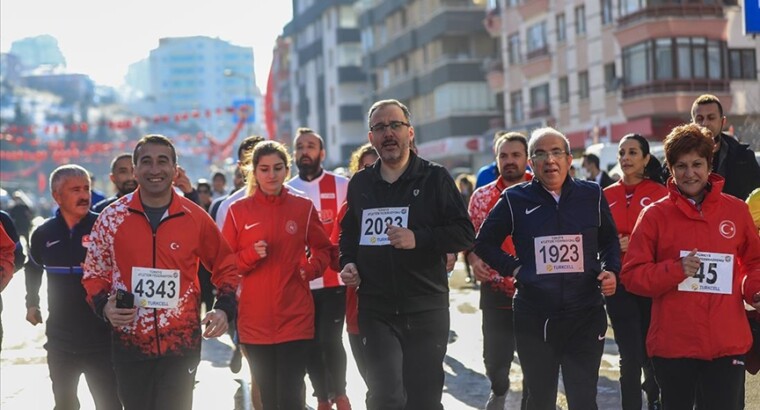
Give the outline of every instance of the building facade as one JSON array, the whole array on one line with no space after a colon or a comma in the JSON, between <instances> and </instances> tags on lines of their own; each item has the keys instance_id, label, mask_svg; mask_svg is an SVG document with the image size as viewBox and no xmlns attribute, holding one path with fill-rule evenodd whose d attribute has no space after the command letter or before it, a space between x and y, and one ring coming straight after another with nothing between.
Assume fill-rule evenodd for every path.
<instances>
[{"instance_id":1,"label":"building facade","mask_svg":"<svg viewBox=\"0 0 760 410\"><path fill-rule=\"evenodd\" d=\"M323 136L326 146L326 167L333 167L347 164L351 151L368 140L363 100L368 94L367 77L362 68L362 46L355 0L293 0L293 19L284 28L284 36L290 37L290 99L292 103L291 132L300 127L310 127Z\"/></svg>"},{"instance_id":2,"label":"building facade","mask_svg":"<svg viewBox=\"0 0 760 410\"><path fill-rule=\"evenodd\" d=\"M268 80L265 101L265 115L268 134L271 138L291 146L294 134L293 123L290 74L291 70L291 41L289 37L278 36L273 53L273 58Z\"/></svg>"},{"instance_id":3,"label":"building facade","mask_svg":"<svg viewBox=\"0 0 760 410\"><path fill-rule=\"evenodd\" d=\"M498 52L498 42L484 31L482 24L486 1L460 0L399 0L391 1L368 0L361 2L360 21L365 58L364 63L370 77L371 92L365 100L365 106L378 99L395 98L407 104L412 113L416 141L421 155L451 167L475 167L472 156L489 152L493 129L501 126L502 102L488 86L483 73L484 61Z\"/></svg>"},{"instance_id":4,"label":"building facade","mask_svg":"<svg viewBox=\"0 0 760 410\"><path fill-rule=\"evenodd\" d=\"M155 102L157 112L168 114L201 112L240 105L242 100L254 100L254 129L259 129L258 124L262 123L263 110L260 91L256 84L256 80L253 68L253 48L236 46L220 39L201 36L177 38L161 38L157 48L150 51L148 62L150 84L148 96ZM195 120L195 125L202 130L222 138L228 136L235 125L231 116L201 116ZM134 67L139 69L140 63Z\"/></svg>"},{"instance_id":5,"label":"building facade","mask_svg":"<svg viewBox=\"0 0 760 410\"><path fill-rule=\"evenodd\" d=\"M489 4L485 21L486 30L501 41L501 61L494 59L486 75L493 90L502 94L506 128L527 130L543 125L554 126L566 133L573 149L581 150L593 142L617 141L625 134L635 132L655 140L662 140L674 126L689 121L691 104L697 96L706 93L716 94L720 99L739 139L760 113L760 84L757 79L760 41L742 34L741 2L714 0L684 2L675 0L650 1L646 0L499 0Z\"/></svg>"}]
</instances>

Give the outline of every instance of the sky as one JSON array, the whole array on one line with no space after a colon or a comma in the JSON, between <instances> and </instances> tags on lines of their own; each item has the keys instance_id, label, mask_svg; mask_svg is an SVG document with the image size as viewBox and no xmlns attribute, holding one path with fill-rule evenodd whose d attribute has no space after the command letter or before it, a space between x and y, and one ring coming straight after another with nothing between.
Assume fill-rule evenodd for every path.
<instances>
[{"instance_id":1,"label":"sky","mask_svg":"<svg viewBox=\"0 0 760 410\"><path fill-rule=\"evenodd\" d=\"M0 5L0 51L9 52L13 41L43 34L54 36L66 60L68 72L88 74L96 83L117 87L122 84L129 65L148 56L150 51L158 46L158 38L203 35L222 39L235 45L253 47L256 81L261 89L265 88L276 38L292 18L292 0L218 0L210 1L188 0L133 0L127 1L99 0L1 0Z\"/></svg>"}]
</instances>

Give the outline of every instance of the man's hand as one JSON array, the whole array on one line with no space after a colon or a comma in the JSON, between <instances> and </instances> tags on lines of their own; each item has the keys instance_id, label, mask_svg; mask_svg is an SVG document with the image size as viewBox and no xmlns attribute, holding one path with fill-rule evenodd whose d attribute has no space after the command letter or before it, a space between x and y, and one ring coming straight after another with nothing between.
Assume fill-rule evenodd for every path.
<instances>
[{"instance_id":1,"label":"man's hand","mask_svg":"<svg viewBox=\"0 0 760 410\"><path fill-rule=\"evenodd\" d=\"M220 309L212 309L211 311L207 312L204 318L202 319L201 324L207 326L202 336L207 339L219 337L226 333L228 326L228 321L226 313Z\"/></svg>"},{"instance_id":2,"label":"man's hand","mask_svg":"<svg viewBox=\"0 0 760 410\"><path fill-rule=\"evenodd\" d=\"M254 249L258 255L261 259L265 258L267 255L267 246L268 246L267 242L263 240L258 240L254 245Z\"/></svg>"},{"instance_id":3,"label":"man's hand","mask_svg":"<svg viewBox=\"0 0 760 410\"><path fill-rule=\"evenodd\" d=\"M394 248L399 249L414 249L416 245L416 242L414 234L411 230L401 227L388 224L387 233L390 243Z\"/></svg>"},{"instance_id":4,"label":"man's hand","mask_svg":"<svg viewBox=\"0 0 760 410\"><path fill-rule=\"evenodd\" d=\"M457 259L457 254L455 253L449 253L445 256L447 256L446 267L446 271L448 272L452 272L455 267L455 266Z\"/></svg>"},{"instance_id":5,"label":"man's hand","mask_svg":"<svg viewBox=\"0 0 760 410\"><path fill-rule=\"evenodd\" d=\"M344 267L340 274L341 280L348 286L354 287L358 287L361 281L358 271L357 266L353 263L347 263Z\"/></svg>"},{"instance_id":6,"label":"man's hand","mask_svg":"<svg viewBox=\"0 0 760 410\"><path fill-rule=\"evenodd\" d=\"M174 185L178 188L185 194L192 192L193 188L192 184L187 176L186 171L181 166L177 166L177 174L174 181Z\"/></svg>"},{"instance_id":7,"label":"man's hand","mask_svg":"<svg viewBox=\"0 0 760 410\"><path fill-rule=\"evenodd\" d=\"M701 261L696 255L697 249L695 248L686 256L681 259L682 266L684 273L687 277L694 277L699 269Z\"/></svg>"},{"instance_id":8,"label":"man's hand","mask_svg":"<svg viewBox=\"0 0 760 410\"><path fill-rule=\"evenodd\" d=\"M629 244L629 240L630 236L626 235L619 234L618 236L621 250L624 254L627 250Z\"/></svg>"},{"instance_id":9,"label":"man's hand","mask_svg":"<svg viewBox=\"0 0 760 410\"><path fill-rule=\"evenodd\" d=\"M119 327L126 326L132 323L136 317L137 309L136 307L130 308L116 308L116 297L115 293L110 295L106 304L103 310L104 315L114 327Z\"/></svg>"},{"instance_id":10,"label":"man's hand","mask_svg":"<svg viewBox=\"0 0 760 410\"><path fill-rule=\"evenodd\" d=\"M600 282L601 291L604 296L611 296L615 294L617 284L615 275L611 272L607 271L603 271L596 277Z\"/></svg>"},{"instance_id":11,"label":"man's hand","mask_svg":"<svg viewBox=\"0 0 760 410\"><path fill-rule=\"evenodd\" d=\"M487 282L491 280L492 272L489 266L479 257L473 252L470 252L467 257L473 272L477 280L483 282Z\"/></svg>"},{"instance_id":12,"label":"man's hand","mask_svg":"<svg viewBox=\"0 0 760 410\"><path fill-rule=\"evenodd\" d=\"M26 316L26 320L31 324L36 326L37 325L42 323L42 318L41 313L39 309L39 307L28 307L27 310Z\"/></svg>"}]
</instances>

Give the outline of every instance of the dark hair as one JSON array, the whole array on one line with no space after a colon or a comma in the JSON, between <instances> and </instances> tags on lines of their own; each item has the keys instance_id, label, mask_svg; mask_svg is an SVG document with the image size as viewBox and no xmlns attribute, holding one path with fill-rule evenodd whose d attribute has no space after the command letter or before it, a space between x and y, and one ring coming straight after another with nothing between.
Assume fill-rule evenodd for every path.
<instances>
[{"instance_id":1,"label":"dark hair","mask_svg":"<svg viewBox=\"0 0 760 410\"><path fill-rule=\"evenodd\" d=\"M714 95L710 94L704 94L697 97L693 103L691 110L692 118L694 115L694 111L698 105L704 105L713 103L717 104L721 118L724 116L723 112L723 108L721 103L719 99Z\"/></svg>"},{"instance_id":2,"label":"dark hair","mask_svg":"<svg viewBox=\"0 0 760 410\"><path fill-rule=\"evenodd\" d=\"M583 157L583 162L588 163L594 164L598 170L599 168L600 170L600 160L598 156L594 154L590 153L585 153L587 154L583 154L582 159Z\"/></svg>"},{"instance_id":3,"label":"dark hair","mask_svg":"<svg viewBox=\"0 0 760 410\"><path fill-rule=\"evenodd\" d=\"M212 189L211 186L207 181L208 180L202 179L198 181L196 187L196 188L199 192L201 187L206 188L206 189L210 194Z\"/></svg>"},{"instance_id":4,"label":"dark hair","mask_svg":"<svg viewBox=\"0 0 760 410\"><path fill-rule=\"evenodd\" d=\"M148 144L153 144L166 146L170 148L172 155L171 159L175 165L177 162L177 156L175 148L170 139L162 135L158 134L150 134L144 136L138 141L136 145L132 156L133 164L137 165L139 159L138 156L138 151L143 145Z\"/></svg>"},{"instance_id":5,"label":"dark hair","mask_svg":"<svg viewBox=\"0 0 760 410\"><path fill-rule=\"evenodd\" d=\"M528 152L528 144L527 137L521 133L517 132L498 131L495 135L495 137L493 145L494 153L499 146L504 142L520 142L525 148L526 157Z\"/></svg>"},{"instance_id":6,"label":"dark hair","mask_svg":"<svg viewBox=\"0 0 760 410\"><path fill-rule=\"evenodd\" d=\"M714 143L712 137L712 133L708 129L695 124L685 124L676 127L669 133L664 142L664 146L667 164L671 169L680 157L691 152L695 152L700 156L706 159L710 167L712 162Z\"/></svg>"},{"instance_id":7,"label":"dark hair","mask_svg":"<svg viewBox=\"0 0 760 410\"><path fill-rule=\"evenodd\" d=\"M393 105L399 107L402 111L404 115L405 119L407 123L411 123L411 114L409 108L405 105L399 101L395 99L387 99L375 102L370 108L367 115L368 127L372 128L371 119L373 114L378 110L386 106Z\"/></svg>"},{"instance_id":8,"label":"dark hair","mask_svg":"<svg viewBox=\"0 0 760 410\"><path fill-rule=\"evenodd\" d=\"M213 181L220 177L226 182L226 177L224 173L218 171L214 173L212 177L212 181Z\"/></svg>"},{"instance_id":9,"label":"dark hair","mask_svg":"<svg viewBox=\"0 0 760 410\"><path fill-rule=\"evenodd\" d=\"M296 130L296 134L293 141L294 145L294 150L295 148L295 142L299 136L307 134L311 134L315 136L318 140L320 144L320 150L324 149L324 141L322 137L312 129L307 127L301 127Z\"/></svg>"},{"instance_id":10,"label":"dark hair","mask_svg":"<svg viewBox=\"0 0 760 410\"><path fill-rule=\"evenodd\" d=\"M238 150L238 160L242 162L246 153L251 152L254 148L256 144L260 142L265 140L265 138L261 136L257 135L252 135L245 138L240 144Z\"/></svg>"},{"instance_id":11,"label":"dark hair","mask_svg":"<svg viewBox=\"0 0 760 410\"><path fill-rule=\"evenodd\" d=\"M112 175L115 171L115 167L117 162L121 160L126 158L130 160L131 163L132 161L132 154L128 153L122 153L115 157L112 161L110 165Z\"/></svg>"},{"instance_id":12,"label":"dark hair","mask_svg":"<svg viewBox=\"0 0 760 410\"><path fill-rule=\"evenodd\" d=\"M642 136L639 134L631 133L626 135L620 140L620 144L629 139L635 140L639 145L643 157L650 155L650 159L646 165L643 172L643 177L664 185L662 174L662 165L658 159L650 154L650 148L648 141Z\"/></svg>"}]
</instances>

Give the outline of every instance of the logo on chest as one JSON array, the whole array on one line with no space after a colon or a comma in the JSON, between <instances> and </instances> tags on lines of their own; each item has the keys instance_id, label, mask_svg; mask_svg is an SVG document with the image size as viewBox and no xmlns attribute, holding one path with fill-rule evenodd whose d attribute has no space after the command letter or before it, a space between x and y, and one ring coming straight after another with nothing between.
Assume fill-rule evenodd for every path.
<instances>
[{"instance_id":1,"label":"logo on chest","mask_svg":"<svg viewBox=\"0 0 760 410\"><path fill-rule=\"evenodd\" d=\"M298 229L296 222L292 220L288 220L285 225L285 231L290 234L292 235L297 233Z\"/></svg>"},{"instance_id":2,"label":"logo on chest","mask_svg":"<svg viewBox=\"0 0 760 410\"><path fill-rule=\"evenodd\" d=\"M723 220L719 225L719 231L722 236L728 239L730 239L734 237L736 233L736 226L732 221L728 220Z\"/></svg>"}]
</instances>

